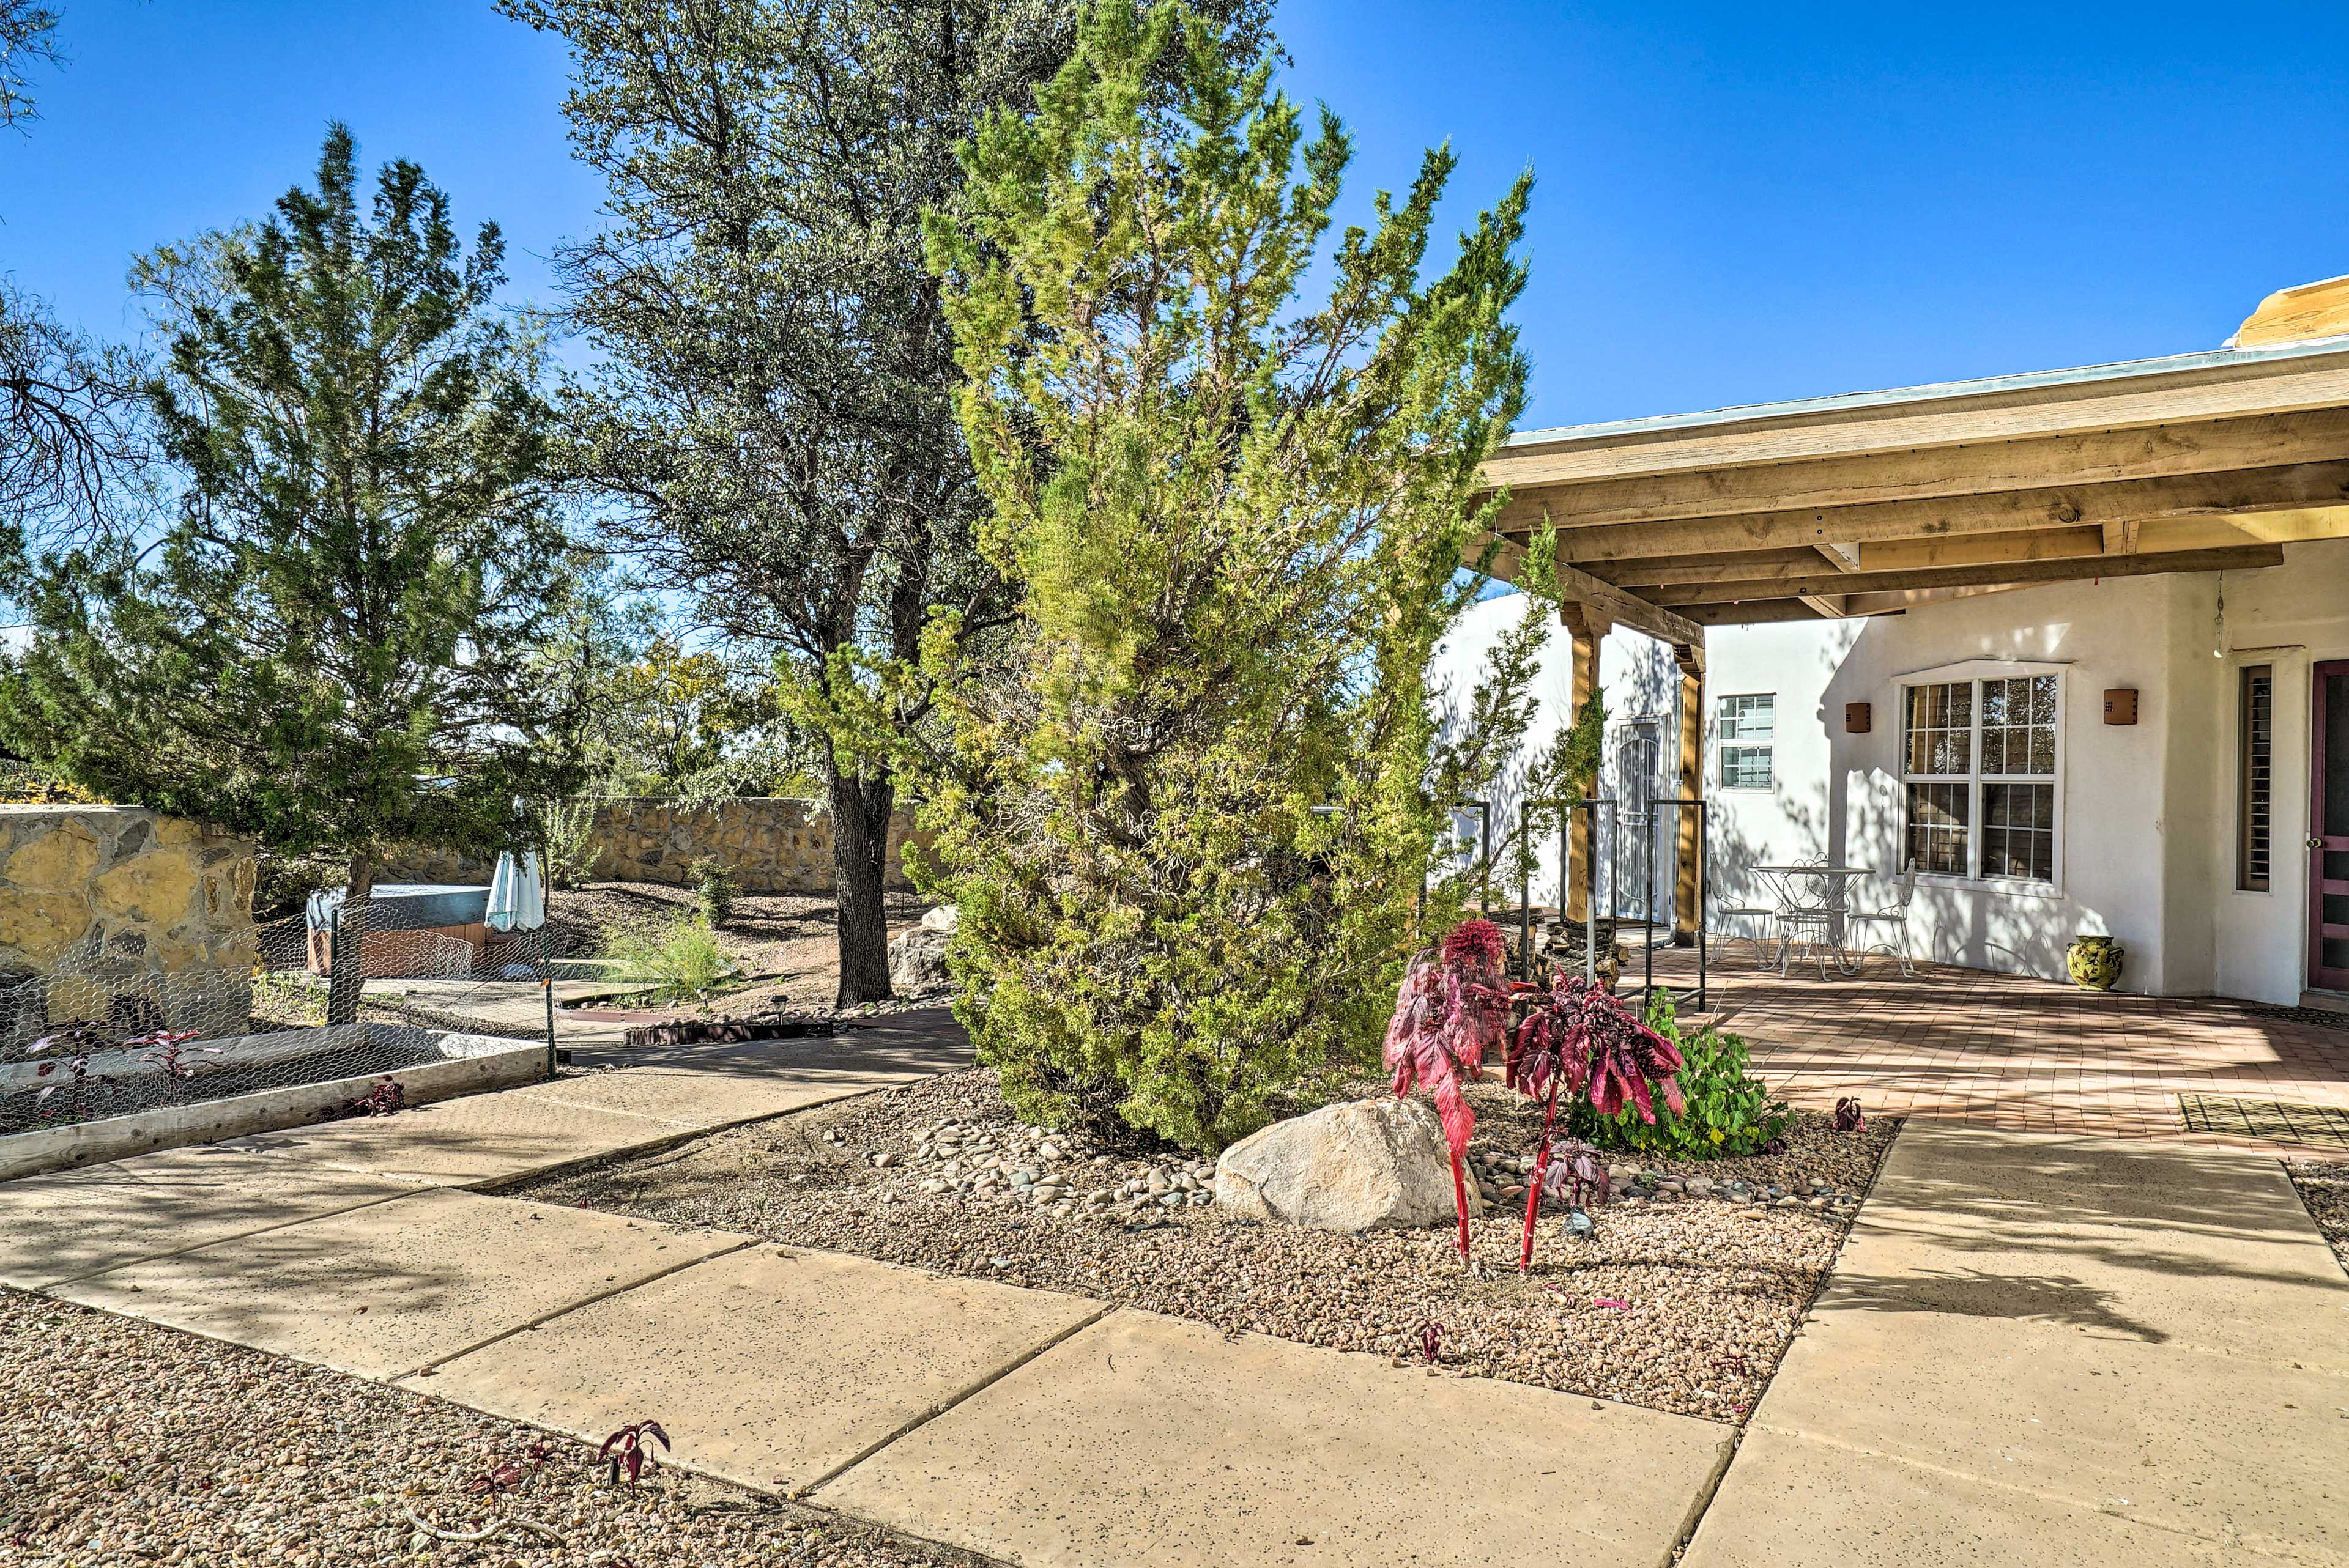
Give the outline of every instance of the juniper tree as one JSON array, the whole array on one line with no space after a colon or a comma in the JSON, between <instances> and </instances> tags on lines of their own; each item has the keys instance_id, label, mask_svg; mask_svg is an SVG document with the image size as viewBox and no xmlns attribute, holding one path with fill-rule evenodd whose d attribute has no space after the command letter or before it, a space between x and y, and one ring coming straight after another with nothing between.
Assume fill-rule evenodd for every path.
<instances>
[{"instance_id":1,"label":"juniper tree","mask_svg":"<svg viewBox=\"0 0 2349 1568\"><path fill-rule=\"evenodd\" d=\"M180 480L176 511L156 537L50 555L24 574L33 639L0 682L0 736L101 797L223 823L285 854L343 857L352 894L364 896L384 848L412 841L479 851L502 848L520 798L563 787L569 763L537 742L566 696L531 674L530 655L567 589L570 564L544 478L551 413L536 388L535 350L493 308L503 246L494 224L483 224L469 253L451 227L448 199L407 160L382 168L371 207L361 206L352 137L339 125L325 139L316 189L289 191L266 222L150 256L139 271L171 330L167 360L147 388L162 452Z\"/></svg>"},{"instance_id":2,"label":"juniper tree","mask_svg":"<svg viewBox=\"0 0 2349 1568\"><path fill-rule=\"evenodd\" d=\"M1506 314L1526 280L1514 253L1530 187L1524 178L1478 220L1441 276L1422 275L1435 207L1455 164L1448 149L1427 152L1411 189L1325 246L1350 145L1326 108L1315 127L1272 84L1272 61L1179 5L1111 0L1086 12L1076 53L1026 115L999 111L967 149L965 219L934 218L929 232L965 376L957 407L992 512L978 534L990 563L1019 590L1018 634L992 667L972 668L947 617L934 629L931 656L968 672L950 687L957 752L924 817L938 836L927 877L962 910L950 960L966 991L961 1013L1021 1113L1055 1122L1116 1119L1196 1147L1218 1147L1258 1123L1264 1100L1304 1068L1373 1047L1444 807L1429 659L1475 590L1457 573L1475 527L1479 464L1521 408L1526 368ZM1318 304L1298 300L1317 268L1330 280Z\"/></svg>"}]
</instances>

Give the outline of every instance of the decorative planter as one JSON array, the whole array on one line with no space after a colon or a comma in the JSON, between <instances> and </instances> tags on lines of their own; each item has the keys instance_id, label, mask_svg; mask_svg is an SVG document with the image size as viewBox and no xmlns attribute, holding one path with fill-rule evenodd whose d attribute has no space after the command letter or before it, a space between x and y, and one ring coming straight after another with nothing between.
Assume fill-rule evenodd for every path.
<instances>
[{"instance_id":1,"label":"decorative planter","mask_svg":"<svg viewBox=\"0 0 2349 1568\"><path fill-rule=\"evenodd\" d=\"M2126 948L2110 935L2083 934L2075 937L2067 951L2067 971L2080 987L2095 991L2110 991L2122 975Z\"/></svg>"}]
</instances>

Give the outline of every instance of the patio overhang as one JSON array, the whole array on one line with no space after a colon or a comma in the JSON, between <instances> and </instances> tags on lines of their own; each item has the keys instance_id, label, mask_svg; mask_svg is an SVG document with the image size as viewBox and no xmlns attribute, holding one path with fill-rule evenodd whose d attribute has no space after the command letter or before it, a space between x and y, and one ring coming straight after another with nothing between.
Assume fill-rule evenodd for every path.
<instances>
[{"instance_id":1,"label":"patio overhang","mask_svg":"<svg viewBox=\"0 0 2349 1568\"><path fill-rule=\"evenodd\" d=\"M2349 535L2349 335L2122 364L1522 433L1485 464L1485 478L1507 494L1496 525L1495 571L1511 578L1544 521L1553 526L1568 624L1578 614L1649 632L1683 650L1683 665L1701 667L1705 626L1889 614L1940 600L2049 583L2121 575L2238 570L2281 564L2286 542Z\"/></svg>"}]
</instances>

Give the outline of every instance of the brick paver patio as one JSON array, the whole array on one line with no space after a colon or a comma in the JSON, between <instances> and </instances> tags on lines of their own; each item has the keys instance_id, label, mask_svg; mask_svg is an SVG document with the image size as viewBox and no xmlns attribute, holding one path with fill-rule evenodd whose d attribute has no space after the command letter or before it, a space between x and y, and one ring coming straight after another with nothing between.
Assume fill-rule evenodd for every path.
<instances>
[{"instance_id":1,"label":"brick paver patio","mask_svg":"<svg viewBox=\"0 0 2349 1568\"><path fill-rule=\"evenodd\" d=\"M2349 1028L2304 1021L2234 1001L2089 993L2065 984L1946 965L1918 965L1919 978L1904 980L1888 958L1871 957L1857 977L1820 980L1815 969L1757 971L1744 941L1712 947L1711 1015L1750 1039L1757 1071L1792 1104L1826 1110L1840 1095L1857 1094L1867 1111L1914 1115L2017 1130L2170 1140L2311 1156L2349 1156L2333 1146L2272 1143L2189 1132L2179 1113L2178 1094L2349 1108ZM1657 981L1684 987L1695 984L1694 953L1661 946L1655 954ZM1622 982L1628 991L1640 983L1640 954L1633 946Z\"/></svg>"}]
</instances>

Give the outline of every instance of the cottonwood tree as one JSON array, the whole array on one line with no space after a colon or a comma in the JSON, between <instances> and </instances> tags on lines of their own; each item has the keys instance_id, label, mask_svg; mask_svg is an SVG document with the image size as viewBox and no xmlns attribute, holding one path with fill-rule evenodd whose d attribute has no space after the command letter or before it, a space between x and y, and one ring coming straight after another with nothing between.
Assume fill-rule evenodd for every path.
<instances>
[{"instance_id":1,"label":"cottonwood tree","mask_svg":"<svg viewBox=\"0 0 2349 1568\"><path fill-rule=\"evenodd\" d=\"M1050 1121L1120 1119L1195 1147L1219 1147L1261 1122L1265 1099L1306 1067L1373 1048L1445 802L1428 784L1437 729L1429 660L1476 587L1458 577L1480 463L1521 408L1526 369L1506 315L1526 275L1514 253L1530 187L1523 178L1464 236L1448 271L1422 276L1430 228L1454 158L1431 150L1407 193L1324 246L1351 149L1327 108L1314 127L1272 84L1272 61L1181 5L1109 2L1087 11L1077 52L1028 115L999 111L969 147L963 220L937 216L929 230L966 378L957 407L992 512L978 532L989 562L1019 590L1018 631L1004 659L966 671L948 690L957 749L925 814L936 833L934 884L962 910L950 959L965 986L962 1015L1020 1113ZM933 656L957 658L951 621L936 629ZM1298 296L1316 269L1330 284L1317 304Z\"/></svg>"},{"instance_id":2,"label":"cottonwood tree","mask_svg":"<svg viewBox=\"0 0 2349 1568\"><path fill-rule=\"evenodd\" d=\"M561 256L574 322L598 351L604 369L576 400L579 473L603 492L628 543L719 633L777 650L781 697L823 780L833 828L841 1006L888 996L884 863L902 760L932 727L934 691L917 659L925 622L949 608L974 636L999 618L1001 592L972 539L987 501L975 484L950 401L957 377L936 281L923 263L921 214L956 201L962 177L953 150L995 108L1031 104L1033 86L1067 58L1074 8L1059 0L501 0L506 14L569 40L577 77L565 106L578 155L607 180L609 227Z\"/></svg>"},{"instance_id":3,"label":"cottonwood tree","mask_svg":"<svg viewBox=\"0 0 2349 1568\"><path fill-rule=\"evenodd\" d=\"M352 137L339 125L326 138L315 188L289 191L266 223L151 257L142 270L171 334L164 367L147 387L163 452L181 480L176 514L153 540L54 553L23 575L34 638L0 683L0 738L101 797L222 822L287 855L340 855L353 896L365 896L385 848L412 841L484 852L504 847L519 799L565 788L571 764L538 743L567 696L531 674L530 657L567 591L571 568L545 476L552 412L537 389L535 347L493 309L503 245L494 224L483 224L468 253L451 225L448 199L404 160L381 169L371 207L361 206Z\"/></svg>"}]
</instances>

